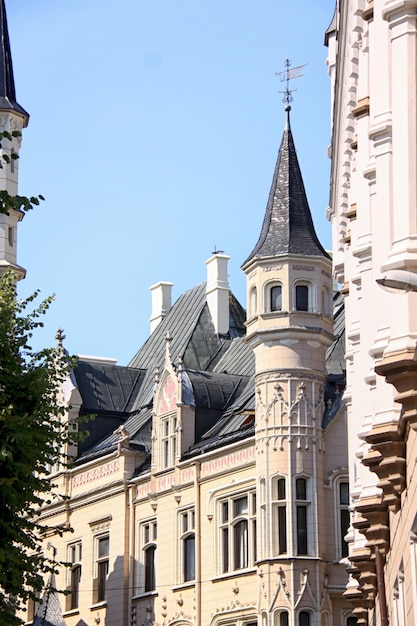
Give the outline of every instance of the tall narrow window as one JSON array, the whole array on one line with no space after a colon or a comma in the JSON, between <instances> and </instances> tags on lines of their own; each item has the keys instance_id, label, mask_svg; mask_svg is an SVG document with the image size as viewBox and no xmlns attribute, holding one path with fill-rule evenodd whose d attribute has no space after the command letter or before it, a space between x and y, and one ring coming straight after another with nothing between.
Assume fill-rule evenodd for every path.
<instances>
[{"instance_id":1,"label":"tall narrow window","mask_svg":"<svg viewBox=\"0 0 417 626\"><path fill-rule=\"evenodd\" d=\"M270 311L281 311L282 309L282 286L280 285L274 285L270 290Z\"/></svg>"},{"instance_id":2,"label":"tall narrow window","mask_svg":"<svg viewBox=\"0 0 417 626\"><path fill-rule=\"evenodd\" d=\"M257 315L257 289L256 287L252 287L250 291L250 296L249 300L250 306L249 308L250 312L250 317L253 317Z\"/></svg>"},{"instance_id":3,"label":"tall narrow window","mask_svg":"<svg viewBox=\"0 0 417 626\"><path fill-rule=\"evenodd\" d=\"M254 564L256 557L256 501L254 493L248 493L240 496L228 498L220 502L220 534L221 556L221 570L224 572L246 568Z\"/></svg>"},{"instance_id":4,"label":"tall narrow window","mask_svg":"<svg viewBox=\"0 0 417 626\"><path fill-rule=\"evenodd\" d=\"M299 626L310 626L310 613L306 611L301 611L299 615Z\"/></svg>"},{"instance_id":5,"label":"tall narrow window","mask_svg":"<svg viewBox=\"0 0 417 626\"><path fill-rule=\"evenodd\" d=\"M285 554L287 551L287 513L286 490L286 478L275 478L272 484L273 502L273 538L274 554Z\"/></svg>"},{"instance_id":6,"label":"tall narrow window","mask_svg":"<svg viewBox=\"0 0 417 626\"><path fill-rule=\"evenodd\" d=\"M289 615L287 611L281 611L279 614L277 625L278 626L289 626Z\"/></svg>"},{"instance_id":7,"label":"tall narrow window","mask_svg":"<svg viewBox=\"0 0 417 626\"><path fill-rule=\"evenodd\" d=\"M297 540L297 555L304 555L308 554L307 525L307 503L303 502L307 500L307 484L305 478L296 478L296 498L297 502L296 507Z\"/></svg>"},{"instance_id":8,"label":"tall narrow window","mask_svg":"<svg viewBox=\"0 0 417 626\"><path fill-rule=\"evenodd\" d=\"M195 580L195 509L189 509L181 512L179 520L180 528L181 561L181 567L182 573L181 578L181 582L186 582Z\"/></svg>"},{"instance_id":9,"label":"tall narrow window","mask_svg":"<svg viewBox=\"0 0 417 626\"><path fill-rule=\"evenodd\" d=\"M141 561L141 574L139 582L139 593L155 591L156 585L156 557L157 523L155 519L143 523L140 528L141 542L141 549L142 553L140 561Z\"/></svg>"},{"instance_id":10,"label":"tall narrow window","mask_svg":"<svg viewBox=\"0 0 417 626\"><path fill-rule=\"evenodd\" d=\"M14 231L13 227L8 226L8 243L10 247L13 247L14 243Z\"/></svg>"},{"instance_id":11,"label":"tall narrow window","mask_svg":"<svg viewBox=\"0 0 417 626\"><path fill-rule=\"evenodd\" d=\"M349 482L339 482L338 486L339 488L339 517L340 539L340 553L342 558L347 557L348 555L348 543L344 540L348 530L350 522L349 505Z\"/></svg>"},{"instance_id":12,"label":"tall narrow window","mask_svg":"<svg viewBox=\"0 0 417 626\"><path fill-rule=\"evenodd\" d=\"M296 303L296 307L295 307L297 311L309 311L309 289L307 285L296 285L295 291Z\"/></svg>"},{"instance_id":13,"label":"tall narrow window","mask_svg":"<svg viewBox=\"0 0 417 626\"><path fill-rule=\"evenodd\" d=\"M106 599L106 590L107 578L109 570L109 535L104 535L96 537L95 544L96 557L95 568L96 577L93 583L93 603L104 602Z\"/></svg>"},{"instance_id":14,"label":"tall narrow window","mask_svg":"<svg viewBox=\"0 0 417 626\"><path fill-rule=\"evenodd\" d=\"M81 562L82 558L82 544L80 540L69 545L67 549L67 553L68 563L70 563L69 574L69 584L67 588L68 595L66 597L66 610L74 610L78 608L79 604L79 591L82 568Z\"/></svg>"},{"instance_id":15,"label":"tall narrow window","mask_svg":"<svg viewBox=\"0 0 417 626\"><path fill-rule=\"evenodd\" d=\"M16 154L14 148L12 148L11 151L10 165L10 169L11 173L14 173L15 171L15 167ZM14 154L15 156L13 156Z\"/></svg>"},{"instance_id":16,"label":"tall narrow window","mask_svg":"<svg viewBox=\"0 0 417 626\"><path fill-rule=\"evenodd\" d=\"M162 467L167 468L173 466L175 463L175 459L177 450L176 447L177 443L176 434L177 422L176 415L172 415L161 420L161 445Z\"/></svg>"}]
</instances>

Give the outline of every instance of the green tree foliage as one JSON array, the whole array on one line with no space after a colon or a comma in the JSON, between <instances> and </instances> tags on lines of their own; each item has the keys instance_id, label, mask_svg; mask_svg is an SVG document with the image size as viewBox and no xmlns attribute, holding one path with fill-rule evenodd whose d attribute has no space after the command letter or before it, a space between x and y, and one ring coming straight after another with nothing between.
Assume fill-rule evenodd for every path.
<instances>
[{"instance_id":1,"label":"green tree foliage","mask_svg":"<svg viewBox=\"0 0 417 626\"><path fill-rule=\"evenodd\" d=\"M11 208L18 211L28 211L39 205L41 200L45 200L42 195L28 197L16 195L11 196L7 190L0 190L0 213L8 214ZM6 131L0 132L0 152L2 151L4 141L12 141L13 139L21 136L21 132L17 130L10 132ZM16 152L12 152L9 154L2 152L0 160L0 170L7 166L10 162L18 159L19 157Z\"/></svg>"},{"instance_id":2,"label":"green tree foliage","mask_svg":"<svg viewBox=\"0 0 417 626\"><path fill-rule=\"evenodd\" d=\"M41 524L36 516L39 507L54 498L53 487L48 478L48 468L63 460L61 452L77 435L72 433L73 427L62 423L66 408L57 399L63 382L75 364L60 346L36 352L29 345L33 333L42 323L42 318L53 300L51 296L36 306L37 293L24 300L18 300L16 296L15 276L11 270L0 276L0 624L11 626L22 623L15 615L15 611L34 591L41 592L44 586L44 576L56 568L56 562L42 552L41 541L46 532L52 531Z\"/></svg>"}]
</instances>

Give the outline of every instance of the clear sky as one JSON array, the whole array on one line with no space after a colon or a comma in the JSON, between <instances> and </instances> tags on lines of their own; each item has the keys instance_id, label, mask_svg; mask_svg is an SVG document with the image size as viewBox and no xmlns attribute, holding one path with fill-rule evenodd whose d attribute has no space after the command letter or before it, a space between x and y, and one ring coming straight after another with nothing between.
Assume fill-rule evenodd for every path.
<instances>
[{"instance_id":1,"label":"clear sky","mask_svg":"<svg viewBox=\"0 0 417 626\"><path fill-rule=\"evenodd\" d=\"M27 278L18 285L22 298L40 288L43 297L55 292L56 299L33 346L53 345L56 329L63 326L69 353L114 357L126 365L148 335L151 300L149 286L162 280L174 283L173 298L206 279L206 261L215 247L229 255L229 282L234 293L245 307L245 277L239 268L259 236L285 118L281 84L275 72L283 70L286 57L296 66L307 63L303 77L294 80L291 126L317 233L325 247L331 247L330 226L325 217L329 193L330 89L323 38L333 14L333 0L70 0L6 0L18 102L32 115L24 134L20 162L20 194L43 194L47 201L25 217L19 228L18 262L27 269Z\"/></svg>"}]
</instances>

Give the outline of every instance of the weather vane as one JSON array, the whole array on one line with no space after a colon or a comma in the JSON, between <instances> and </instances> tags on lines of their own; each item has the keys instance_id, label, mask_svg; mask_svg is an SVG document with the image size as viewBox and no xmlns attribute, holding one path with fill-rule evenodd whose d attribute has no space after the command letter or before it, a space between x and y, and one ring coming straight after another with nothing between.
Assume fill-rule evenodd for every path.
<instances>
[{"instance_id":1,"label":"weather vane","mask_svg":"<svg viewBox=\"0 0 417 626\"><path fill-rule=\"evenodd\" d=\"M278 92L284 94L283 101L288 106L285 108L290 107L290 104L293 100L292 93L297 89L290 90L289 88L290 80L294 79L303 75L302 72L303 68L308 64L301 65L296 67L291 67L291 63L289 59L285 59L285 65L286 69L280 72L276 72L276 75L279 76L281 82L286 81L286 87L284 91Z\"/></svg>"}]
</instances>

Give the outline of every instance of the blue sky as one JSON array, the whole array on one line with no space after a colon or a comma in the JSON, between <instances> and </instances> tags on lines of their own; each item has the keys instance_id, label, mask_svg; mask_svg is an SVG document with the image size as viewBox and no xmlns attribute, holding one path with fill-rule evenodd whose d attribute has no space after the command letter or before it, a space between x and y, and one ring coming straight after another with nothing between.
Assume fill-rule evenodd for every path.
<instances>
[{"instance_id":1,"label":"blue sky","mask_svg":"<svg viewBox=\"0 0 417 626\"><path fill-rule=\"evenodd\" d=\"M330 226L324 217L329 195L330 89L323 36L333 14L334 0L301 0L293 3L280 0L40 0L7 0L7 8L18 102L32 115L24 134L20 162L20 194L43 194L47 202L27 215L19 228L18 262L27 269L27 278L18 286L21 297L40 289L43 297L55 292L56 299L33 346L53 345L57 327L64 327L66 348L72 353L108 356L125 365L148 336L151 301L149 286L161 280L174 282L173 297L206 279L205 263L215 246L229 255L229 282L234 293L245 306L245 278L239 267L258 239L285 118L280 83L274 72L283 70L286 57L296 66L307 63L303 77L294 80L291 125L316 229L324 246L331 247Z\"/></svg>"}]
</instances>

